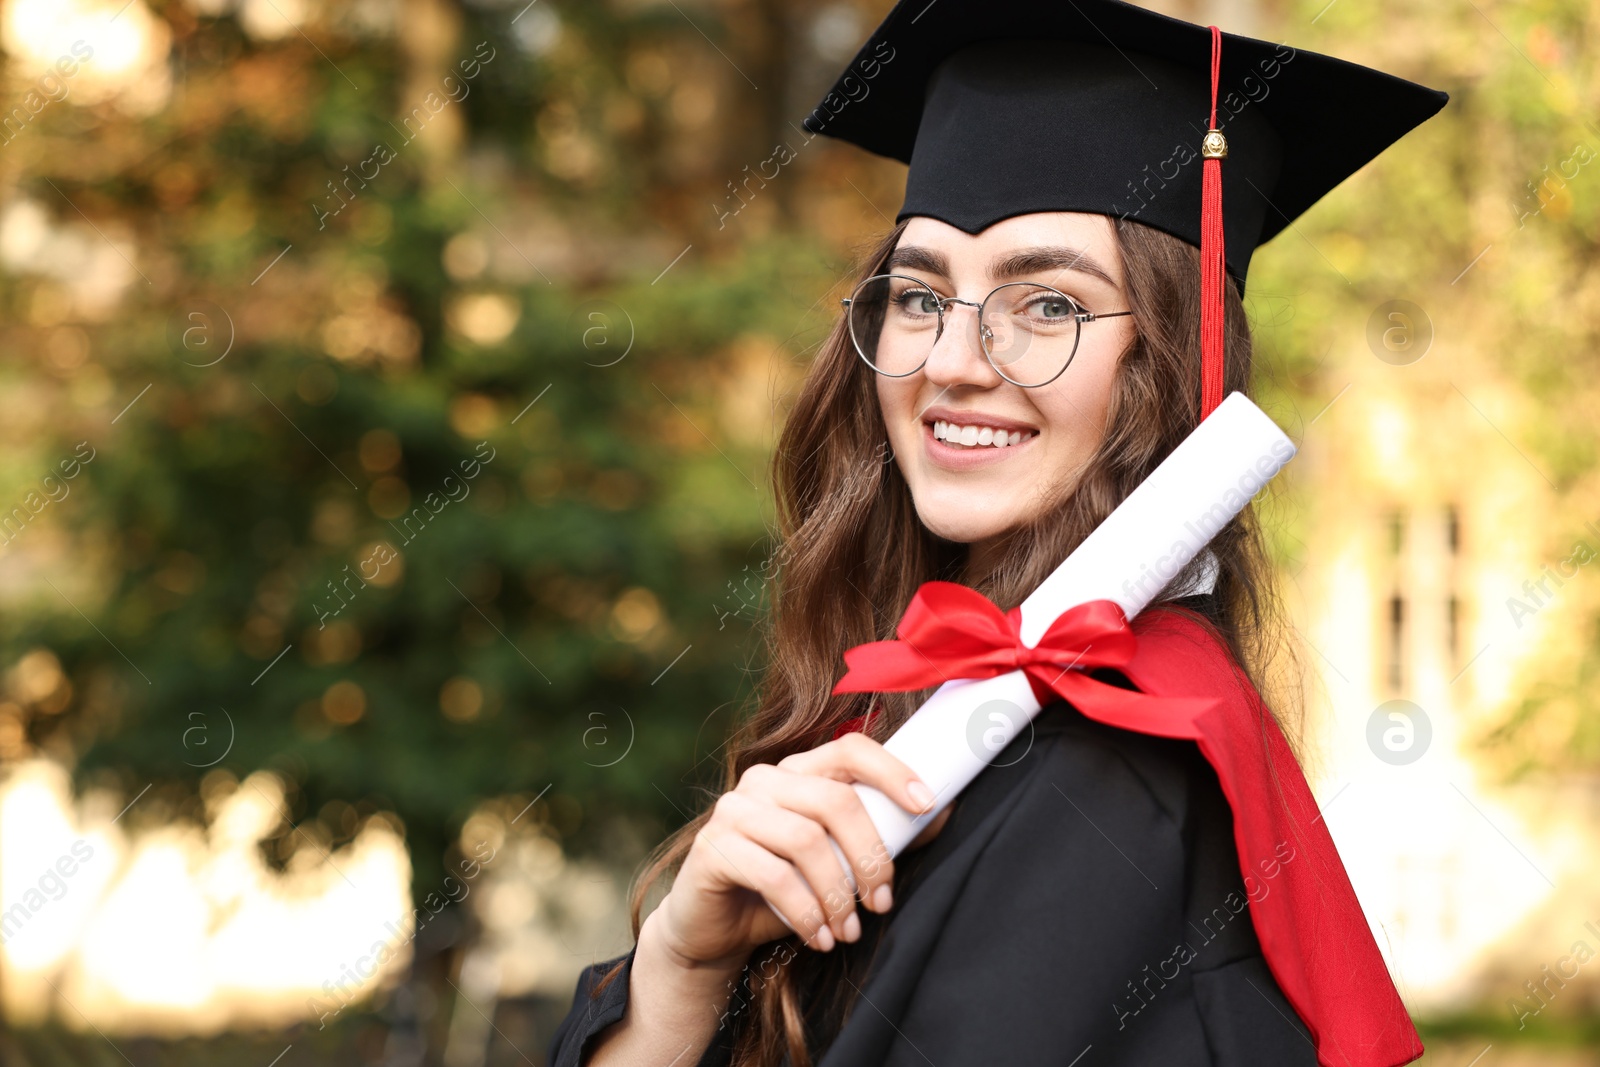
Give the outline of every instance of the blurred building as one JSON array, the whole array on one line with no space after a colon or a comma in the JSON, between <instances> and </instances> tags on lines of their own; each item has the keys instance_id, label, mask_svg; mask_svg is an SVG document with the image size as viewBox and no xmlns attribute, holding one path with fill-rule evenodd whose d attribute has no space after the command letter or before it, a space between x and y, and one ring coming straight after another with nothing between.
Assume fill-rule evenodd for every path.
<instances>
[{"instance_id":1,"label":"blurred building","mask_svg":"<svg viewBox=\"0 0 1600 1067\"><path fill-rule=\"evenodd\" d=\"M1531 701L1577 671L1595 602L1599 518L1570 512L1520 440L1539 417L1527 395L1498 376L1458 327L1474 320L1463 307L1403 305L1374 309L1373 347L1354 337L1328 356L1328 407L1308 410L1296 489L1306 508L1303 567L1287 577L1302 630L1304 666L1316 680L1308 719L1313 779L1329 825L1403 995L1414 1009L1432 1013L1486 1003L1518 1021L1506 1000L1515 997L1537 1014L1546 1003L1565 1013L1594 1001L1600 969L1566 962L1562 978L1534 998L1523 982L1539 983L1580 942L1600 954L1600 778L1535 770L1505 784L1519 766L1499 732ZM1528 730L1556 750L1573 729L1573 710L1554 700L1539 703Z\"/></svg>"}]
</instances>

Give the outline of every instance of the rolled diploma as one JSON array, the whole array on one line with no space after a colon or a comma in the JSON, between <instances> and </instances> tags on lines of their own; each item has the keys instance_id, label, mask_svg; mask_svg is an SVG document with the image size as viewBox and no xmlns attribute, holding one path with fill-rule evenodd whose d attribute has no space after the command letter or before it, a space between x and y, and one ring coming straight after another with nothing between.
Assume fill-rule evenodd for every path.
<instances>
[{"instance_id":1,"label":"rolled diploma","mask_svg":"<svg viewBox=\"0 0 1600 1067\"><path fill-rule=\"evenodd\" d=\"M1296 453L1296 446L1262 410L1237 391L1220 403L1021 605L1021 638L1031 648L1061 613L1097 598L1118 603L1131 621ZM1042 709L1023 671L981 680L961 679L945 682L883 745L906 764L936 793L934 807L915 817L875 787L857 782L854 786L891 857L898 855ZM973 721L984 705L1003 700L1021 714L990 714L982 725L982 746L970 742ZM854 892L853 868L837 844L830 838Z\"/></svg>"}]
</instances>

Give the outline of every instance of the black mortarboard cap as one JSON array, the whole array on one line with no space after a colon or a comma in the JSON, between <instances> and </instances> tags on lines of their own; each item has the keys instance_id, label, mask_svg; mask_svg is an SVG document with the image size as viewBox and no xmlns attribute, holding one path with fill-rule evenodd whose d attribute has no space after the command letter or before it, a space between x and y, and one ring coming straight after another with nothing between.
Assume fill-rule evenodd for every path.
<instances>
[{"instance_id":1,"label":"black mortarboard cap","mask_svg":"<svg viewBox=\"0 0 1600 1067\"><path fill-rule=\"evenodd\" d=\"M1200 418L1206 418L1221 401L1224 385L1223 271L1234 278L1241 295L1252 252L1394 141L1444 106L1447 94L1355 64L1178 20L1116 0L1067 0L1066 5L1014 0L900 0L806 123L807 128L909 163L906 197L897 219L928 215L975 234L1003 218L1032 212L1074 211L1137 219L1200 247Z\"/></svg>"},{"instance_id":2,"label":"black mortarboard cap","mask_svg":"<svg viewBox=\"0 0 1600 1067\"><path fill-rule=\"evenodd\" d=\"M904 204L896 220L928 215L973 234L1006 217L1037 211L1075 211L1130 217L1202 246L1202 142L1211 108L1212 29L1115 0L900 0L805 123L805 127L909 164ZM1248 37L1221 32L1216 124L1228 140L1220 185L1226 268L1242 292L1251 254L1352 173L1445 105L1448 94L1358 64Z\"/></svg>"}]
</instances>

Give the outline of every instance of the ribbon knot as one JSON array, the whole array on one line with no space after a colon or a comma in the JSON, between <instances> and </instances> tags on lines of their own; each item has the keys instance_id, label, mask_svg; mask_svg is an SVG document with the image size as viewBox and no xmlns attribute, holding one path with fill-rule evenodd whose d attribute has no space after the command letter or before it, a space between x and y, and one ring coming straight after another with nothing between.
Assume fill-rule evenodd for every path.
<instances>
[{"instance_id":1,"label":"ribbon knot","mask_svg":"<svg viewBox=\"0 0 1600 1067\"><path fill-rule=\"evenodd\" d=\"M1171 736L1195 736L1194 718L1216 705L1215 699L1157 697L1101 681L1085 672L1098 668L1120 669L1133 660L1138 642L1119 604L1103 599L1077 605L1057 618L1032 648L1022 640L1020 608L1005 612L978 591L956 583L933 581L921 585L896 628L897 639L857 645L844 653L848 671L833 689L834 694L916 690L958 679L984 679L1022 670L1041 707L1058 694L1091 718L1125 728Z\"/></svg>"}]
</instances>

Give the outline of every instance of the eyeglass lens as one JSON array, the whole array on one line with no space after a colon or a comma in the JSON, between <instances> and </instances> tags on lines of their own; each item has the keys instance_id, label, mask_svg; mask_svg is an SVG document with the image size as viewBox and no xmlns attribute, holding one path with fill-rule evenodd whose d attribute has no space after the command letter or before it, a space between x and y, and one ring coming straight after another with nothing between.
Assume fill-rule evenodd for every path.
<instances>
[{"instance_id":1,"label":"eyeglass lens","mask_svg":"<svg viewBox=\"0 0 1600 1067\"><path fill-rule=\"evenodd\" d=\"M1080 326L1075 303L1060 292L1037 283L1019 282L1000 286L989 295L981 309L978 330L982 347L991 364L1008 380L1021 385L1043 384L1059 376L1075 354ZM848 311L850 333L860 355L876 370L888 376L906 376L918 370L926 361L943 328L939 296L925 284L904 276L884 275L866 279L853 294ZM956 305L944 308L948 314Z\"/></svg>"}]
</instances>

